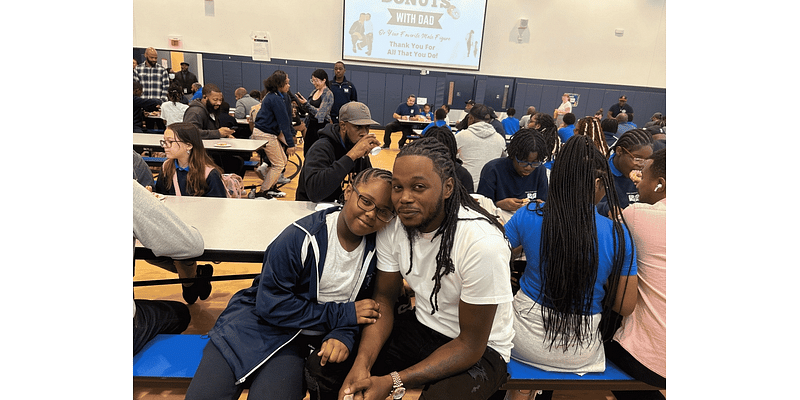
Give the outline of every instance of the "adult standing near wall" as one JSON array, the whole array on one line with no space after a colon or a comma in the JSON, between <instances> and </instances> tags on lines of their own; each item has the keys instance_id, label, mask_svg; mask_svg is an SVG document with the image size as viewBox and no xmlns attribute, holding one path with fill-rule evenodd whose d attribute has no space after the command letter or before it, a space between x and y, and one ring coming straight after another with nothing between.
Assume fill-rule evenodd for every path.
<instances>
[{"instance_id":1,"label":"adult standing near wall","mask_svg":"<svg viewBox=\"0 0 800 400\"><path fill-rule=\"evenodd\" d=\"M318 69L313 72L310 80L315 89L309 96L308 100L303 97L300 93L294 93L300 103L305 106L309 114L305 122L307 129L303 144L305 152L310 148L319 137L318 131L325 127L328 122L331 122L330 111L334 102L334 96L330 88L330 82L326 71L322 69Z\"/></svg>"},{"instance_id":2,"label":"adult standing near wall","mask_svg":"<svg viewBox=\"0 0 800 400\"><path fill-rule=\"evenodd\" d=\"M632 107L627 103L627 98L624 94L619 98L619 102L615 104L610 107L607 116L609 118L615 118L619 113L623 113L627 114L628 120L629 122L633 122L633 115L634 111Z\"/></svg>"},{"instance_id":3,"label":"adult standing near wall","mask_svg":"<svg viewBox=\"0 0 800 400\"><path fill-rule=\"evenodd\" d=\"M184 61L180 63L181 70L175 74L175 81L180 87L183 95L187 97L191 97L194 92L192 89L192 84L198 82L197 76L193 73L189 71L190 64Z\"/></svg>"},{"instance_id":4,"label":"adult standing near wall","mask_svg":"<svg viewBox=\"0 0 800 400\"><path fill-rule=\"evenodd\" d=\"M556 121L556 126L560 127L563 121L564 115L568 113L572 113L572 104L569 99L569 94L565 92L562 96L562 102L560 106L556 109L554 113L554 117Z\"/></svg>"},{"instance_id":5,"label":"adult standing near wall","mask_svg":"<svg viewBox=\"0 0 800 400\"><path fill-rule=\"evenodd\" d=\"M338 123L339 111L343 104L352 101L358 101L357 91L353 83L348 80L345 75L346 69L345 64L341 61L339 61L334 64L334 80L330 82L330 89L334 96L334 102L330 111L330 115L332 123Z\"/></svg>"},{"instance_id":6,"label":"adult standing near wall","mask_svg":"<svg viewBox=\"0 0 800 400\"><path fill-rule=\"evenodd\" d=\"M133 79L141 83L143 87L142 99L157 99L163 102L168 100L167 94L170 83L169 77L167 69L162 66L158 63L158 52L152 47L145 49L145 62L138 65L133 72Z\"/></svg>"}]
</instances>

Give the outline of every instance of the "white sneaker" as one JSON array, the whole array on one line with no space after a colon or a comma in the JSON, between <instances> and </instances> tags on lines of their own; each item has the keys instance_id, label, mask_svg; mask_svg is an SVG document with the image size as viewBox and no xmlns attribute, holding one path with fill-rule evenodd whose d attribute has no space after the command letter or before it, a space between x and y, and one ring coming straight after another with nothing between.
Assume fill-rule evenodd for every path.
<instances>
[{"instance_id":1,"label":"white sneaker","mask_svg":"<svg viewBox=\"0 0 800 400\"><path fill-rule=\"evenodd\" d=\"M276 198L282 198L286 196L286 193L280 191L274 190L271 190L267 191L267 194L272 196Z\"/></svg>"},{"instance_id":2,"label":"white sneaker","mask_svg":"<svg viewBox=\"0 0 800 400\"><path fill-rule=\"evenodd\" d=\"M260 179L265 179L265 177L268 171L269 167L266 163L261 163L255 170L255 172L259 178Z\"/></svg>"}]
</instances>

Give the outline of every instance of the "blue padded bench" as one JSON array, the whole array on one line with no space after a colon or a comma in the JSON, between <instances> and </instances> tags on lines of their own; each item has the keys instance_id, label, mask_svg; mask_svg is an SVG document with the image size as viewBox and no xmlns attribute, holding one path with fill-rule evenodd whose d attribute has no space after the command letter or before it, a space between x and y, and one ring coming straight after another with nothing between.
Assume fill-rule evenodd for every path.
<instances>
[{"instance_id":1,"label":"blue padded bench","mask_svg":"<svg viewBox=\"0 0 800 400\"><path fill-rule=\"evenodd\" d=\"M187 386L195 373L201 360L203 351L209 340L207 335L173 334L159 334L144 347L133 359L133 374L134 382L140 382L170 380L184 381Z\"/></svg>"},{"instance_id":2,"label":"blue padded bench","mask_svg":"<svg viewBox=\"0 0 800 400\"><path fill-rule=\"evenodd\" d=\"M510 375L508 381L500 388L504 390L524 390L528 389L543 390L658 390L666 388L657 388L637 380L629 376L610 361L606 359L606 370L601 373L587 373L582 376L572 373L545 371L512 359L508 364L507 370Z\"/></svg>"},{"instance_id":3,"label":"blue padded bench","mask_svg":"<svg viewBox=\"0 0 800 400\"><path fill-rule=\"evenodd\" d=\"M188 386L201 361L203 350L210 339L205 335L174 334L159 334L133 358L133 373L134 383L180 382ZM546 371L524 364L512 359L506 368L510 376L508 380L500 389L505 390L658 390L666 388L657 388L632 378L607 359L605 373L587 373L582 376L572 373L554 372Z\"/></svg>"}]
</instances>

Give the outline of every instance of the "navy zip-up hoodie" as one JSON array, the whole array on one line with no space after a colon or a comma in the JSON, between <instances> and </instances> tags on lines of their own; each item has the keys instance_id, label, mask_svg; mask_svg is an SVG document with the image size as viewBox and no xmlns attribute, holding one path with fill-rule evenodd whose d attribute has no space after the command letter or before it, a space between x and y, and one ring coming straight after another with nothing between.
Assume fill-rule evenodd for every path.
<instances>
[{"instance_id":1,"label":"navy zip-up hoodie","mask_svg":"<svg viewBox=\"0 0 800 400\"><path fill-rule=\"evenodd\" d=\"M332 338L338 339L352 351L356 336L359 331L354 302L318 304L317 299L319 280L322 275L328 243L328 232L325 220L329 213L341 210L341 207L332 207L314 213L297 221L285 229L266 249L261 274L255 278L250 288L243 289L234 295L209 334L211 340L229 364L239 384L284 346L300 334L302 329L326 332L323 341ZM354 267L354 273L367 269L356 299L368 298L371 294L377 260L375 253L375 233L366 236L364 258L361 265Z\"/></svg>"}]
</instances>

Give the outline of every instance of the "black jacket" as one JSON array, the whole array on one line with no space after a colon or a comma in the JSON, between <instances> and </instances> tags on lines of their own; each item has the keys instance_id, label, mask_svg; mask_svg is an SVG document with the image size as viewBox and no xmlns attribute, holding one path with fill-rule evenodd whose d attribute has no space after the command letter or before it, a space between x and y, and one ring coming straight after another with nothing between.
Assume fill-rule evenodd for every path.
<instances>
[{"instance_id":1,"label":"black jacket","mask_svg":"<svg viewBox=\"0 0 800 400\"><path fill-rule=\"evenodd\" d=\"M204 104L199 101L201 100L194 100L189 103L189 108L184 112L183 122L187 122L191 123L197 127L200 133L201 139L219 139L220 135L219 130L220 126L219 121L212 119Z\"/></svg>"},{"instance_id":2,"label":"black jacket","mask_svg":"<svg viewBox=\"0 0 800 400\"><path fill-rule=\"evenodd\" d=\"M345 154L355 145L351 143L343 144L340 134L340 128L338 124L328 124L319 131L319 138L306 153L305 162L300 172L296 196L296 201L329 202L339 201L343 193L342 185L345 181L349 182L350 178L361 171L372 167L371 162L368 156L354 161Z\"/></svg>"}]
</instances>

